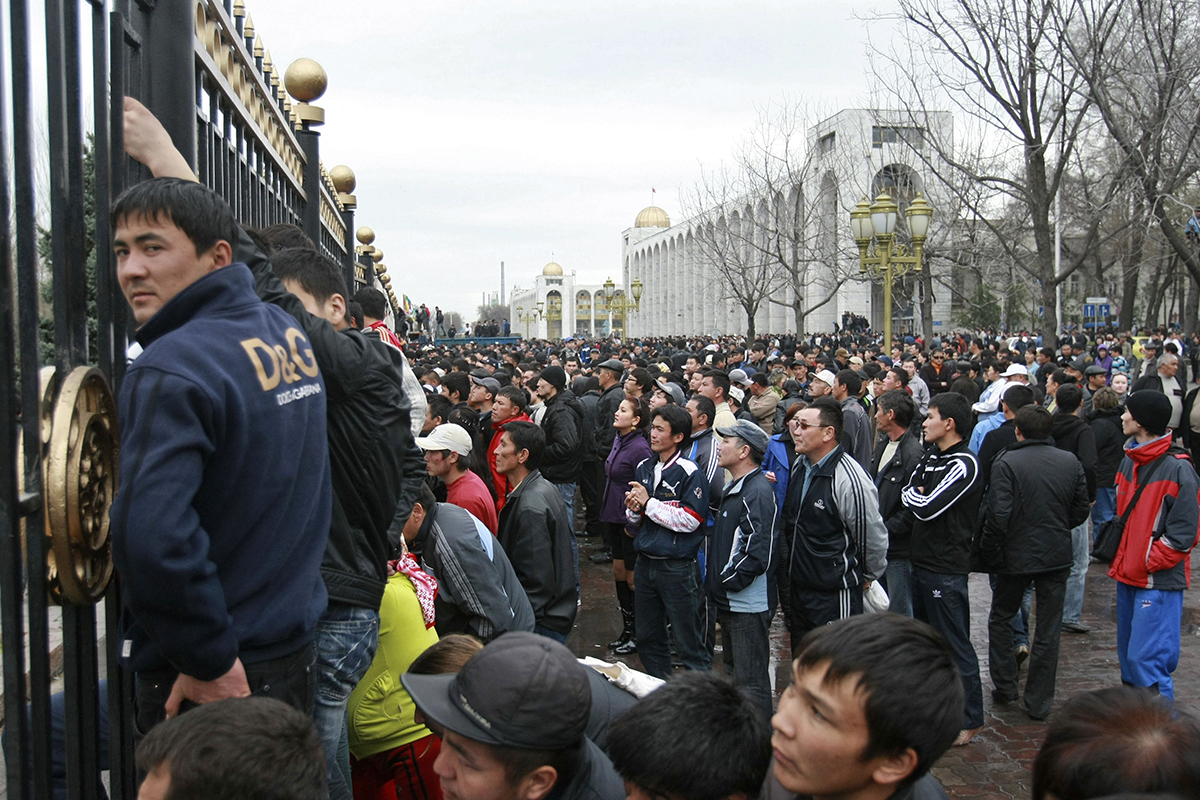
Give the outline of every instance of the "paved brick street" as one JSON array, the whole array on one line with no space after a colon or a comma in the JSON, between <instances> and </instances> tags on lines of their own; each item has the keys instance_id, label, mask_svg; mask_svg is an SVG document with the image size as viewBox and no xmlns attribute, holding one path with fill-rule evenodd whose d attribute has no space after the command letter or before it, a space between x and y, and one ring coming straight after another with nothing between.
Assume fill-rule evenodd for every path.
<instances>
[{"instance_id":1,"label":"paved brick street","mask_svg":"<svg viewBox=\"0 0 1200 800\"><path fill-rule=\"evenodd\" d=\"M985 576L975 575L971 579L972 633L983 676L986 727L969 746L951 749L933 770L953 798L1028 798L1030 794L1030 769L1047 725L1031 720L1020 706L993 710L990 697L991 684L987 669L987 616L990 605L990 590ZM1115 583L1106 576L1107 566L1093 565L1089 571L1083 621L1093 629L1089 635L1063 633L1057 684L1056 707L1073 694L1120 683L1116 652ZM581 539L581 573L584 601L575 630L568 642L578 655L612 659L605 645L619 633L619 616L615 604L611 566L595 566L585 559L600 547L599 539ZM1177 701L1200 710L1200 588L1186 593L1180 665L1174 676ZM786 685L790 668L787 654L788 638L777 618L774 628L776 688ZM641 668L636 656L625 659L631 666Z\"/></svg>"}]
</instances>

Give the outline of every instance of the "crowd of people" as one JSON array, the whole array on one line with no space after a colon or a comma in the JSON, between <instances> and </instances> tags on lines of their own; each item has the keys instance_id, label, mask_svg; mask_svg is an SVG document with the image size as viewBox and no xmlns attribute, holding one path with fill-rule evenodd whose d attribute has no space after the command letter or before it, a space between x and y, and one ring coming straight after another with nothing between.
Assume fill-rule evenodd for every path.
<instances>
[{"instance_id":1,"label":"crowd of people","mask_svg":"<svg viewBox=\"0 0 1200 800\"><path fill-rule=\"evenodd\" d=\"M983 726L983 681L969 633L969 573L991 574L990 669L995 703L1019 702L1019 667L1029 660L1023 703L1033 720L1051 715L1061 630L1088 633L1081 611L1093 536L1120 524L1112 554L1095 544L1118 584L1119 687L1073 698L1057 710L1034 771L1034 797L1085 798L1132 791L1191 798L1200 790L1200 723L1172 705L1183 599L1200 518L1191 448L1194 395L1179 370L1184 343L1168 342L1137 359L1116 339L1049 344L972 335L881 344L861 325L833 336L770 337L751 342L699 339L434 346L408 352L385 323L385 296L367 287L350 298L340 271L292 226L243 230L217 195L201 187L159 123L134 100L126 101L125 148L156 177L124 192L111 210L118 280L132 308L140 347L121 388L121 488L111 513L115 563L122 577L121 667L134 672L142 797L297 797L501 800L945 797L928 770L951 745L967 745ZM611 652L639 657L644 674L623 665L575 658L566 647L581 605L578 536L604 536L622 628ZM777 699L769 672L770 622L782 612L794 654L791 682ZM726 679L710 672L719 651Z\"/></svg>"}]
</instances>

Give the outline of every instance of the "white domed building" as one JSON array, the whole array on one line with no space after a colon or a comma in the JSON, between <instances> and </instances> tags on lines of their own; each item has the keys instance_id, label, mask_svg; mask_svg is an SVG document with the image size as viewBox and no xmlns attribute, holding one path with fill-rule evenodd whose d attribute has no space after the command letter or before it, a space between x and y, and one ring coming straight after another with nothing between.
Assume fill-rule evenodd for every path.
<instances>
[{"instance_id":1,"label":"white domed building","mask_svg":"<svg viewBox=\"0 0 1200 800\"><path fill-rule=\"evenodd\" d=\"M607 335L611 332L620 337L627 326L627 316L622 316L620 309L625 293L622 287L577 283L574 269L568 273L558 262L552 261L544 265L531 288L514 287L509 297L511 330L513 334L529 338L559 339L574 335L588 338ZM618 297L617 310L610 314L609 296Z\"/></svg>"}]
</instances>

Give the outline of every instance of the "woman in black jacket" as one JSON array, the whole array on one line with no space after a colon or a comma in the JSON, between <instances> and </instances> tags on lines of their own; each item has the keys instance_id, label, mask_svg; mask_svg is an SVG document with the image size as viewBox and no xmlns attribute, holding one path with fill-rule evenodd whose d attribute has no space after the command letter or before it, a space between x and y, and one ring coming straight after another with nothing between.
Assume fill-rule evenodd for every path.
<instances>
[{"instance_id":1,"label":"woman in black jacket","mask_svg":"<svg viewBox=\"0 0 1200 800\"><path fill-rule=\"evenodd\" d=\"M1116 391L1109 387L1103 387L1094 394L1092 400L1092 412L1087 419L1093 430L1096 447L1096 477L1097 495L1092 511L1093 530L1115 516L1115 500L1116 494L1115 481L1117 472L1124 455L1123 447L1127 437L1124 435L1121 419L1124 409L1120 404Z\"/></svg>"}]
</instances>

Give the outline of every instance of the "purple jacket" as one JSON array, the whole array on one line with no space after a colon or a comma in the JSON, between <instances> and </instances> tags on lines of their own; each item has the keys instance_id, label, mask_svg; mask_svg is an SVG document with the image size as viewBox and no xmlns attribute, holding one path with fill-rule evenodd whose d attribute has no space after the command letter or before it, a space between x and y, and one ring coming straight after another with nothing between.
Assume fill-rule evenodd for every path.
<instances>
[{"instance_id":1,"label":"purple jacket","mask_svg":"<svg viewBox=\"0 0 1200 800\"><path fill-rule=\"evenodd\" d=\"M622 524L626 524L625 505L625 494L629 487L629 483L635 479L636 468L639 463L652 455L647 438L642 431L634 430L626 434L619 435L614 439L612 448L605 462L606 484L600 514L601 522Z\"/></svg>"}]
</instances>

